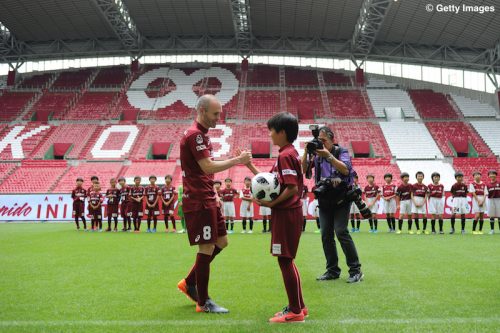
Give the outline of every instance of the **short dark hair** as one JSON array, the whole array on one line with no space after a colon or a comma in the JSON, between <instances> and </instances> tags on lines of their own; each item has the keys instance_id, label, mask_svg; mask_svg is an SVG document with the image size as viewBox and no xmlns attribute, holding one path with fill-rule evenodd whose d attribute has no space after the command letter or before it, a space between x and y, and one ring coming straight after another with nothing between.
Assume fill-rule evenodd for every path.
<instances>
[{"instance_id":1,"label":"short dark hair","mask_svg":"<svg viewBox=\"0 0 500 333\"><path fill-rule=\"evenodd\" d=\"M330 140L334 141L334 134L332 130L327 126L323 126L319 128L319 132L324 132Z\"/></svg>"},{"instance_id":2,"label":"short dark hair","mask_svg":"<svg viewBox=\"0 0 500 333\"><path fill-rule=\"evenodd\" d=\"M244 181L248 180L251 181L251 178L248 176L247 175L244 179Z\"/></svg>"},{"instance_id":3,"label":"short dark hair","mask_svg":"<svg viewBox=\"0 0 500 333\"><path fill-rule=\"evenodd\" d=\"M297 118L293 114L286 112L281 112L276 114L268 120L267 125L269 130L273 129L277 132L284 130L289 143L293 143L297 139L299 127Z\"/></svg>"},{"instance_id":4,"label":"short dark hair","mask_svg":"<svg viewBox=\"0 0 500 333\"><path fill-rule=\"evenodd\" d=\"M391 173L387 173L385 174L384 175L384 179L388 177L392 179L393 177Z\"/></svg>"},{"instance_id":5,"label":"short dark hair","mask_svg":"<svg viewBox=\"0 0 500 333\"><path fill-rule=\"evenodd\" d=\"M372 174L367 174L366 177L366 179L370 178L370 177L374 179L375 179L375 176Z\"/></svg>"},{"instance_id":6,"label":"short dark hair","mask_svg":"<svg viewBox=\"0 0 500 333\"><path fill-rule=\"evenodd\" d=\"M158 178L156 176L152 175L150 177L149 175L149 180L153 179L152 178L156 180Z\"/></svg>"},{"instance_id":7,"label":"short dark hair","mask_svg":"<svg viewBox=\"0 0 500 333\"><path fill-rule=\"evenodd\" d=\"M84 181L82 177L79 177L75 180L78 181L82 181L83 182Z\"/></svg>"},{"instance_id":8,"label":"short dark hair","mask_svg":"<svg viewBox=\"0 0 500 333\"><path fill-rule=\"evenodd\" d=\"M99 180L98 176L95 176L95 175L91 177L91 181L95 179L95 180Z\"/></svg>"},{"instance_id":9,"label":"short dark hair","mask_svg":"<svg viewBox=\"0 0 500 333\"><path fill-rule=\"evenodd\" d=\"M407 172L403 172L400 177L401 177L401 179L405 177L409 177L409 174Z\"/></svg>"},{"instance_id":10,"label":"short dark hair","mask_svg":"<svg viewBox=\"0 0 500 333\"><path fill-rule=\"evenodd\" d=\"M229 181L232 182L232 179L228 177L228 178L225 179L225 182Z\"/></svg>"},{"instance_id":11,"label":"short dark hair","mask_svg":"<svg viewBox=\"0 0 500 333\"><path fill-rule=\"evenodd\" d=\"M424 173L421 171L417 171L415 177L418 177L419 174L423 176L424 177L425 177Z\"/></svg>"},{"instance_id":12,"label":"short dark hair","mask_svg":"<svg viewBox=\"0 0 500 333\"><path fill-rule=\"evenodd\" d=\"M214 184L220 184L221 185L222 184L220 180L216 180L215 179Z\"/></svg>"},{"instance_id":13,"label":"short dark hair","mask_svg":"<svg viewBox=\"0 0 500 333\"><path fill-rule=\"evenodd\" d=\"M462 177L465 175L461 172L459 171L455 173L455 178Z\"/></svg>"},{"instance_id":14,"label":"short dark hair","mask_svg":"<svg viewBox=\"0 0 500 333\"><path fill-rule=\"evenodd\" d=\"M475 171L474 173L473 171L473 176L475 176L477 174L481 176L481 172L479 171Z\"/></svg>"},{"instance_id":15,"label":"short dark hair","mask_svg":"<svg viewBox=\"0 0 500 333\"><path fill-rule=\"evenodd\" d=\"M138 179L140 180L143 179L139 176L135 176L134 179L134 181Z\"/></svg>"},{"instance_id":16,"label":"short dark hair","mask_svg":"<svg viewBox=\"0 0 500 333\"><path fill-rule=\"evenodd\" d=\"M431 175L431 179L432 179L436 176L440 177L440 174L437 172L433 172Z\"/></svg>"},{"instance_id":17,"label":"short dark hair","mask_svg":"<svg viewBox=\"0 0 500 333\"><path fill-rule=\"evenodd\" d=\"M497 171L495 170L489 170L488 172L488 176L492 174L497 175Z\"/></svg>"},{"instance_id":18,"label":"short dark hair","mask_svg":"<svg viewBox=\"0 0 500 333\"><path fill-rule=\"evenodd\" d=\"M167 175L166 174L165 179L170 178L172 180L173 179L172 175Z\"/></svg>"}]
</instances>

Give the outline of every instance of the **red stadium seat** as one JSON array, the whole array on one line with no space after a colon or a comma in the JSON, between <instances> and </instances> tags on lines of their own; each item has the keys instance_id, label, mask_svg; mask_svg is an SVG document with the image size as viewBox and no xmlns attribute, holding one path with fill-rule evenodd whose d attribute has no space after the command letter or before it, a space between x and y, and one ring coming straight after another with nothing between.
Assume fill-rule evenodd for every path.
<instances>
[{"instance_id":1,"label":"red stadium seat","mask_svg":"<svg viewBox=\"0 0 500 333\"><path fill-rule=\"evenodd\" d=\"M368 118L375 118L373 111L366 105L370 102L364 100L362 93L357 90L328 90L328 96L331 110L333 114L334 118L345 119Z\"/></svg>"},{"instance_id":2,"label":"red stadium seat","mask_svg":"<svg viewBox=\"0 0 500 333\"><path fill-rule=\"evenodd\" d=\"M431 90L409 90L409 94L414 103L416 108L420 115L424 119L458 119L458 115L447 100L445 95L435 92Z\"/></svg>"}]
</instances>

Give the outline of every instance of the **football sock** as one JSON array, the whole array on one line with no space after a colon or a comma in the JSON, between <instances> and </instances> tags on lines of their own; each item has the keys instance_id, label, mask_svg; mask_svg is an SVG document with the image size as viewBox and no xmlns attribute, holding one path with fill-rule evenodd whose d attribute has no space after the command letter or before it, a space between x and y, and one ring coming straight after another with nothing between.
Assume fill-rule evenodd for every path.
<instances>
[{"instance_id":1,"label":"football sock","mask_svg":"<svg viewBox=\"0 0 500 333\"><path fill-rule=\"evenodd\" d=\"M77 228L79 228L79 224L78 217L75 217L75 221Z\"/></svg>"},{"instance_id":2,"label":"football sock","mask_svg":"<svg viewBox=\"0 0 500 333\"><path fill-rule=\"evenodd\" d=\"M211 256L206 254L198 253L196 259L195 269L196 273L196 285L198 296L198 305L203 306L208 298L208 287L210 271L210 266Z\"/></svg>"},{"instance_id":3,"label":"football sock","mask_svg":"<svg viewBox=\"0 0 500 333\"><path fill-rule=\"evenodd\" d=\"M293 313L297 314L301 313L299 286L300 283L299 278L294 268L293 262L292 258L278 257L278 261L282 274L286 291L287 293L289 304L289 308Z\"/></svg>"},{"instance_id":4,"label":"football sock","mask_svg":"<svg viewBox=\"0 0 500 333\"><path fill-rule=\"evenodd\" d=\"M412 219L408 219L408 230L410 231L412 228Z\"/></svg>"},{"instance_id":5,"label":"football sock","mask_svg":"<svg viewBox=\"0 0 500 333\"><path fill-rule=\"evenodd\" d=\"M483 227L484 220L481 218L479 221L479 231L482 231Z\"/></svg>"},{"instance_id":6,"label":"football sock","mask_svg":"<svg viewBox=\"0 0 500 333\"><path fill-rule=\"evenodd\" d=\"M168 231L168 216L165 216L164 219L165 226Z\"/></svg>"},{"instance_id":7,"label":"football sock","mask_svg":"<svg viewBox=\"0 0 500 333\"><path fill-rule=\"evenodd\" d=\"M299 289L299 299L300 307L302 310L305 306L302 293L302 288L300 274L296 266L294 261L292 261L292 264L298 279L299 283L298 287Z\"/></svg>"},{"instance_id":8,"label":"football sock","mask_svg":"<svg viewBox=\"0 0 500 333\"><path fill-rule=\"evenodd\" d=\"M316 219L317 228L320 229L320 222L319 217L317 218ZM358 229L359 227L359 219L358 221Z\"/></svg>"},{"instance_id":9,"label":"football sock","mask_svg":"<svg viewBox=\"0 0 500 333\"><path fill-rule=\"evenodd\" d=\"M388 226L388 227L391 231L392 227L392 218L388 217L386 217L387 222Z\"/></svg>"},{"instance_id":10,"label":"football sock","mask_svg":"<svg viewBox=\"0 0 500 333\"><path fill-rule=\"evenodd\" d=\"M147 220L147 229L149 230L151 226L151 220L149 217Z\"/></svg>"},{"instance_id":11,"label":"football sock","mask_svg":"<svg viewBox=\"0 0 500 333\"><path fill-rule=\"evenodd\" d=\"M423 218L423 229L425 232L427 225L427 218Z\"/></svg>"},{"instance_id":12,"label":"football sock","mask_svg":"<svg viewBox=\"0 0 500 333\"><path fill-rule=\"evenodd\" d=\"M374 229L377 230L378 226L378 220L375 218L373 222L374 222Z\"/></svg>"},{"instance_id":13,"label":"football sock","mask_svg":"<svg viewBox=\"0 0 500 333\"><path fill-rule=\"evenodd\" d=\"M353 217L351 220L351 227L354 228L355 228L355 221Z\"/></svg>"},{"instance_id":14,"label":"football sock","mask_svg":"<svg viewBox=\"0 0 500 333\"><path fill-rule=\"evenodd\" d=\"M231 227L231 231L233 231L234 227L234 220L231 220L230 227Z\"/></svg>"},{"instance_id":15,"label":"football sock","mask_svg":"<svg viewBox=\"0 0 500 333\"><path fill-rule=\"evenodd\" d=\"M85 217L82 216L81 218L83 225L84 229L87 229L86 221Z\"/></svg>"},{"instance_id":16,"label":"football sock","mask_svg":"<svg viewBox=\"0 0 500 333\"><path fill-rule=\"evenodd\" d=\"M461 230L465 230L465 226L466 220L465 218L461 218Z\"/></svg>"},{"instance_id":17,"label":"football sock","mask_svg":"<svg viewBox=\"0 0 500 333\"><path fill-rule=\"evenodd\" d=\"M437 231L435 229L435 219L431 219L431 226L432 232L433 232Z\"/></svg>"},{"instance_id":18,"label":"football sock","mask_svg":"<svg viewBox=\"0 0 500 333\"><path fill-rule=\"evenodd\" d=\"M118 216L114 217L114 229L117 229L118 221L118 217L116 217Z\"/></svg>"},{"instance_id":19,"label":"football sock","mask_svg":"<svg viewBox=\"0 0 500 333\"><path fill-rule=\"evenodd\" d=\"M108 229L111 229L111 222L112 218L111 215L108 215Z\"/></svg>"},{"instance_id":20,"label":"football sock","mask_svg":"<svg viewBox=\"0 0 500 333\"><path fill-rule=\"evenodd\" d=\"M402 230L403 220L404 219L399 219L398 222L398 229L401 230Z\"/></svg>"},{"instance_id":21,"label":"football sock","mask_svg":"<svg viewBox=\"0 0 500 333\"><path fill-rule=\"evenodd\" d=\"M478 221L475 219L474 218L473 223L472 231L476 231L476 229Z\"/></svg>"},{"instance_id":22,"label":"football sock","mask_svg":"<svg viewBox=\"0 0 500 333\"><path fill-rule=\"evenodd\" d=\"M226 230L229 230L229 222L226 222Z\"/></svg>"},{"instance_id":23,"label":"football sock","mask_svg":"<svg viewBox=\"0 0 500 333\"><path fill-rule=\"evenodd\" d=\"M374 220L370 219L369 220L370 229L373 230L373 221Z\"/></svg>"},{"instance_id":24,"label":"football sock","mask_svg":"<svg viewBox=\"0 0 500 333\"><path fill-rule=\"evenodd\" d=\"M156 229L157 227L157 221L158 223L157 218L155 215L153 222L153 228Z\"/></svg>"},{"instance_id":25,"label":"football sock","mask_svg":"<svg viewBox=\"0 0 500 333\"><path fill-rule=\"evenodd\" d=\"M394 217L392 217L392 229L395 230L396 228L396 218Z\"/></svg>"},{"instance_id":26,"label":"football sock","mask_svg":"<svg viewBox=\"0 0 500 333\"><path fill-rule=\"evenodd\" d=\"M454 229L455 229L455 217L451 217L451 228Z\"/></svg>"},{"instance_id":27,"label":"football sock","mask_svg":"<svg viewBox=\"0 0 500 333\"><path fill-rule=\"evenodd\" d=\"M306 218L304 218L303 221L302 231L305 231L306 225Z\"/></svg>"},{"instance_id":28,"label":"football sock","mask_svg":"<svg viewBox=\"0 0 500 333\"><path fill-rule=\"evenodd\" d=\"M170 218L172 223L173 229L176 229L176 225L175 216L172 215Z\"/></svg>"},{"instance_id":29,"label":"football sock","mask_svg":"<svg viewBox=\"0 0 500 333\"><path fill-rule=\"evenodd\" d=\"M196 283L196 268L195 270L196 265L197 264L193 265L193 266L185 279L187 284L190 285L195 285ZM216 246L215 247L211 257L211 261L210 262L214 260L214 259L222 250L222 249Z\"/></svg>"},{"instance_id":30,"label":"football sock","mask_svg":"<svg viewBox=\"0 0 500 333\"><path fill-rule=\"evenodd\" d=\"M361 220L359 219L357 219L356 224L356 228L359 229L360 227ZM319 219L317 219L318 227L319 229Z\"/></svg>"},{"instance_id":31,"label":"football sock","mask_svg":"<svg viewBox=\"0 0 500 333\"><path fill-rule=\"evenodd\" d=\"M419 218L415 218L415 226L417 231L421 230L420 229L419 222Z\"/></svg>"},{"instance_id":32,"label":"football sock","mask_svg":"<svg viewBox=\"0 0 500 333\"><path fill-rule=\"evenodd\" d=\"M242 220L242 226L244 232L246 229L246 220L244 217Z\"/></svg>"},{"instance_id":33,"label":"football sock","mask_svg":"<svg viewBox=\"0 0 500 333\"><path fill-rule=\"evenodd\" d=\"M439 226L440 232L443 231L443 219L439 219Z\"/></svg>"},{"instance_id":34,"label":"football sock","mask_svg":"<svg viewBox=\"0 0 500 333\"><path fill-rule=\"evenodd\" d=\"M249 224L250 230L253 230L253 222L254 224L253 219L250 218L249 220Z\"/></svg>"},{"instance_id":35,"label":"football sock","mask_svg":"<svg viewBox=\"0 0 500 333\"><path fill-rule=\"evenodd\" d=\"M490 226L491 230L494 230L494 218L490 218Z\"/></svg>"},{"instance_id":36,"label":"football sock","mask_svg":"<svg viewBox=\"0 0 500 333\"><path fill-rule=\"evenodd\" d=\"M141 224L142 222L140 218L138 218L137 221L137 230L140 231Z\"/></svg>"},{"instance_id":37,"label":"football sock","mask_svg":"<svg viewBox=\"0 0 500 333\"><path fill-rule=\"evenodd\" d=\"M262 220L263 226L263 231L266 231L267 229L267 220L265 219Z\"/></svg>"},{"instance_id":38,"label":"football sock","mask_svg":"<svg viewBox=\"0 0 500 333\"><path fill-rule=\"evenodd\" d=\"M102 229L102 219L99 219L99 223L98 221L99 225L99 229Z\"/></svg>"}]
</instances>

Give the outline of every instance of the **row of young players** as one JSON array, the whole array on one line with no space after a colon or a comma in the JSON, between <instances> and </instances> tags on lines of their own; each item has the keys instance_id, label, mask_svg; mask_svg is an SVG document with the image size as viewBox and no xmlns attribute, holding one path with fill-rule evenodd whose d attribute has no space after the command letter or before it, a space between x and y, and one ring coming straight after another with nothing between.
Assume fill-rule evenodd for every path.
<instances>
[{"instance_id":1,"label":"row of young players","mask_svg":"<svg viewBox=\"0 0 500 333\"><path fill-rule=\"evenodd\" d=\"M431 175L432 183L428 185L423 184L424 172L418 171L415 176L417 181L414 185L409 183L409 173L401 173L402 183L398 186L392 183L392 175L388 173L384 175L385 184L381 188L374 184L375 176L367 175L368 184L363 190L365 203L373 215L369 218L370 232L377 233L378 222L376 215L379 208L379 199L382 198L383 207L382 211L386 216L390 232L395 232L399 234L402 232L403 218L408 219L408 232L413 235L412 224L414 220L417 234L421 234L419 220L423 220L423 233L428 234L427 225L427 206L431 221L431 233L436 234L435 221L439 221L439 233L444 235L443 226L444 202L444 187L440 182L440 174L435 172ZM472 210L474 217L472 228L472 234L482 234L484 219L484 213L487 212L490 219L490 234L494 234L494 219L497 218L500 229L500 184L497 180L497 171L491 169L488 173L489 182L482 182L480 172L473 172L474 181L468 186L464 183L464 175L460 171L455 174L456 183L450 189L452 196L451 234L455 234L455 220L458 215L461 219L461 231L464 235L466 220L465 215L470 211L467 199L468 193L472 193ZM351 222L352 232L359 232L361 215L354 202L351 208ZM395 214L399 206L399 220L397 232ZM357 175L355 177L355 186L359 187ZM486 199L488 199L488 210L487 208ZM479 231L476 230L479 223Z\"/></svg>"},{"instance_id":2,"label":"row of young players","mask_svg":"<svg viewBox=\"0 0 500 333\"><path fill-rule=\"evenodd\" d=\"M73 207L73 213L77 229L80 230L79 219L81 219L85 230L87 230L85 215L85 199L88 199L88 212L91 218L91 230L102 231L102 203L107 199L108 231L117 231L118 217L119 211L123 221L122 231L132 231L132 221L135 232L140 232L142 217L147 215L147 232L156 232L158 215L160 215L160 201L162 207L166 231L169 232L168 220L170 219L173 227L172 232L176 233L176 222L174 214L175 199L179 197L179 215L181 219L182 229L178 233L185 233L185 224L182 211L182 193L178 193L172 183L172 176L168 175L165 178L165 186L160 187L156 185L156 176L149 176L150 185L144 187L140 185L141 177L135 176L133 186L128 186L124 177L117 179L120 185L118 189L116 179L112 178L110 182L110 187L102 194L98 176L91 176L92 185L87 189L83 188L83 178L77 177L76 186L72 191ZM115 222L112 230L112 218ZM178 191L182 192L181 186ZM153 228L150 227L153 221ZM144 200L146 205L144 210Z\"/></svg>"}]
</instances>

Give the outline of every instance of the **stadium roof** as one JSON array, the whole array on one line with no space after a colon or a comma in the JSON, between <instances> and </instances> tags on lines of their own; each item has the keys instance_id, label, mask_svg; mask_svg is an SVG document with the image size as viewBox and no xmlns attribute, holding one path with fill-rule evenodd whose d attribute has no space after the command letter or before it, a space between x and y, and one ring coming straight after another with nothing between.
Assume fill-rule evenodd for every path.
<instances>
[{"instance_id":1,"label":"stadium roof","mask_svg":"<svg viewBox=\"0 0 500 333\"><path fill-rule=\"evenodd\" d=\"M0 5L0 23L9 30L0 34L0 61L13 63L27 60L125 54L136 56L147 54L218 53L297 55L379 60L436 65L484 70L500 69L500 6L497 0L475 0L474 5L499 7L493 12L462 12L458 13L429 11L426 5L434 0L182 0L123 0L124 8L121 0L1 0ZM463 5L464 0L449 0L447 4Z\"/></svg>"}]
</instances>

